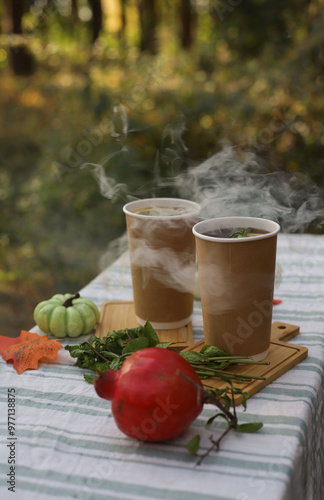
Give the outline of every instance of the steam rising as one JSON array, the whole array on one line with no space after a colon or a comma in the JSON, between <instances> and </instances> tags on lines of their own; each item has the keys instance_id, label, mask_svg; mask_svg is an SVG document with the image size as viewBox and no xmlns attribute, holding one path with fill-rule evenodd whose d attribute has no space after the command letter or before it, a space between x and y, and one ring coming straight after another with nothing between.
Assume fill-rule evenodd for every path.
<instances>
[{"instance_id":1,"label":"steam rising","mask_svg":"<svg viewBox=\"0 0 324 500\"><path fill-rule=\"evenodd\" d=\"M101 195L113 201L120 199L135 199L141 192L141 198L155 197L156 191L160 188L169 188L176 191L176 196L198 202L202 207L201 219L222 216L233 216L237 215L268 218L279 223L283 232L304 232L315 222L322 224L324 215L323 204L323 194L318 187L293 175L283 171L271 172L265 167L262 160L252 153L248 153L241 159L235 148L225 143L221 151L199 164L184 170L189 154L183 136L186 128L183 116L180 116L176 123L166 125L162 133L160 149L157 153L156 159L152 158L152 184L145 186L139 186L134 194L125 183L120 183L106 174L111 160L118 161L118 156L128 151L126 144L129 134L134 131L129 129L127 110L121 103L115 103L112 110L111 135L118 144L120 149L105 158L98 164L85 163L93 167L92 172L99 186ZM135 170L132 175L137 176Z\"/></svg>"},{"instance_id":2,"label":"steam rising","mask_svg":"<svg viewBox=\"0 0 324 500\"><path fill-rule=\"evenodd\" d=\"M118 156L129 151L126 144L130 133L126 108L120 104L113 106L113 114L111 122L111 136L119 146L118 150L105 158L98 164L87 163L81 167L92 166L91 171L99 186L101 195L113 202L122 199L126 201L136 199L139 193L141 198L154 198L160 188L170 188L176 197L191 200L200 204L202 208L200 218L204 219L227 216L248 216L265 218L279 222L282 232L290 233L307 231L311 224L321 226L324 219L323 194L319 188L308 181L283 171L269 172L262 160L252 153L246 153L240 157L235 147L224 143L221 151L202 162L184 169L188 162L189 153L183 139L185 125L182 117L176 125L167 125L162 133L160 149L152 160L151 184L138 186L135 192L131 192L127 184L118 182L107 174L110 160L118 161ZM185 257L182 263L171 249L164 249L164 254L150 247L149 238L138 238L138 246L133 257L143 268L144 275L149 268L156 279L163 281L169 287L179 290L193 290L192 278L193 274L192 266ZM101 260L101 268L106 267L127 248L127 237L125 233L121 238L111 243L107 252ZM276 287L281 282L281 268L277 267ZM168 266L168 273L164 272L164 265ZM136 179L136 171L132 172Z\"/></svg>"},{"instance_id":3,"label":"steam rising","mask_svg":"<svg viewBox=\"0 0 324 500\"><path fill-rule=\"evenodd\" d=\"M241 160L238 156L235 149L227 145L221 151L197 166L191 168L175 180L180 197L189 198L201 204L202 208L201 216L203 219L226 216L233 216L237 215L266 218L278 222L283 232L304 232L314 220L320 224L323 219L323 195L319 188L285 172L278 171L273 173L267 172L254 153Z\"/></svg>"},{"instance_id":4,"label":"steam rising","mask_svg":"<svg viewBox=\"0 0 324 500\"><path fill-rule=\"evenodd\" d=\"M154 203L139 202L126 207L131 211L127 215L128 234L130 241L130 255L131 263L136 272L138 281L145 289L148 285L150 280L164 283L167 287L180 292L194 291L195 264L195 248L192 230L194 223L198 221L198 213L199 207L194 203L186 201L179 201L175 211L176 216L166 216L174 206L165 199ZM140 210L147 209L156 214L160 213L163 217L139 217L136 208ZM135 215L130 214L135 210Z\"/></svg>"},{"instance_id":5,"label":"steam rising","mask_svg":"<svg viewBox=\"0 0 324 500\"><path fill-rule=\"evenodd\" d=\"M81 167L82 169L88 166L92 167L92 173L99 186L100 194L104 197L110 200L115 201L126 194L128 191L127 185L123 183L119 183L111 177L107 176L105 169L111 160L128 151L125 145L129 130L127 110L121 103L115 103L112 110L111 131L111 137L113 137L119 145L120 149L104 158L100 164L88 163L84 163Z\"/></svg>"},{"instance_id":6,"label":"steam rising","mask_svg":"<svg viewBox=\"0 0 324 500\"><path fill-rule=\"evenodd\" d=\"M123 183L118 183L111 177L107 177L104 168L104 164L87 164L82 167L89 165L93 167L92 173L97 182L99 186L100 194L104 197L110 200L115 201L124 194L128 192L127 185ZM120 153L120 152L109 155L105 160L105 164L107 162L115 156Z\"/></svg>"},{"instance_id":7,"label":"steam rising","mask_svg":"<svg viewBox=\"0 0 324 500\"><path fill-rule=\"evenodd\" d=\"M182 292L194 292L194 281L195 265L192 259L192 255L185 252L178 253L170 248L157 249L153 247L144 239L137 239L136 244L136 249L132 252L131 257L132 264L134 264L142 269L143 286L146 287L148 283L152 279L162 283L167 287Z\"/></svg>"}]
</instances>

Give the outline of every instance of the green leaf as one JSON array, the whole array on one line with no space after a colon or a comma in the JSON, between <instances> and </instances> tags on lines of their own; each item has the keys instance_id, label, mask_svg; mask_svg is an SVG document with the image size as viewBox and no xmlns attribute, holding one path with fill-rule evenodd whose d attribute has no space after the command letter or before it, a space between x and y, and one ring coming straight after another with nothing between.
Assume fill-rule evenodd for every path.
<instances>
[{"instance_id":1,"label":"green leaf","mask_svg":"<svg viewBox=\"0 0 324 500\"><path fill-rule=\"evenodd\" d=\"M212 357L219 357L230 356L229 354L216 346L210 345L204 345L200 351L200 353L204 354L205 356Z\"/></svg>"},{"instance_id":2,"label":"green leaf","mask_svg":"<svg viewBox=\"0 0 324 500\"><path fill-rule=\"evenodd\" d=\"M96 370L102 372L110 368L111 368L111 363L107 361L108 362L97 362L95 365ZM119 360L118 356L117 359L118 360Z\"/></svg>"},{"instance_id":3,"label":"green leaf","mask_svg":"<svg viewBox=\"0 0 324 500\"><path fill-rule=\"evenodd\" d=\"M159 339L158 336L149 321L146 321L145 325L143 326L141 331L139 331L139 336L148 338L149 343L149 347L154 347L159 343Z\"/></svg>"},{"instance_id":4,"label":"green leaf","mask_svg":"<svg viewBox=\"0 0 324 500\"><path fill-rule=\"evenodd\" d=\"M220 398L220 396L227 393L229 389L227 386L226 388L218 389L214 389L208 388L207 391L218 398Z\"/></svg>"},{"instance_id":5,"label":"green leaf","mask_svg":"<svg viewBox=\"0 0 324 500\"><path fill-rule=\"evenodd\" d=\"M225 419L227 422L228 420L228 419L224 413L220 412L217 413L213 416L208 419L206 425L208 427L212 424L215 419L220 416L221 417Z\"/></svg>"},{"instance_id":6,"label":"green leaf","mask_svg":"<svg viewBox=\"0 0 324 500\"><path fill-rule=\"evenodd\" d=\"M200 444L200 435L195 435L186 446L190 454L196 456L198 452Z\"/></svg>"},{"instance_id":7,"label":"green leaf","mask_svg":"<svg viewBox=\"0 0 324 500\"><path fill-rule=\"evenodd\" d=\"M93 384L95 380L97 377L97 375L93 374L83 374L83 376L86 382L91 383L89 384Z\"/></svg>"},{"instance_id":8,"label":"green leaf","mask_svg":"<svg viewBox=\"0 0 324 500\"><path fill-rule=\"evenodd\" d=\"M160 343L156 344L155 348L156 347L163 348L165 349L169 347L171 345L175 344L175 342L163 342L165 343Z\"/></svg>"},{"instance_id":9,"label":"green leaf","mask_svg":"<svg viewBox=\"0 0 324 500\"><path fill-rule=\"evenodd\" d=\"M120 335L119 336L117 332L113 332L107 336L105 342L106 349L108 349L113 352L117 354L121 354L123 349L123 340Z\"/></svg>"},{"instance_id":10,"label":"green leaf","mask_svg":"<svg viewBox=\"0 0 324 500\"><path fill-rule=\"evenodd\" d=\"M125 330L119 330L118 333L120 335L124 338L122 339L129 339L129 337L134 338L138 338L140 332L143 328L143 326L138 326L138 327L123 329Z\"/></svg>"},{"instance_id":11,"label":"green leaf","mask_svg":"<svg viewBox=\"0 0 324 500\"><path fill-rule=\"evenodd\" d=\"M194 351L188 351L186 352L180 352L180 355L187 361L191 364L205 364L209 362L208 358L202 354L198 352Z\"/></svg>"},{"instance_id":12,"label":"green leaf","mask_svg":"<svg viewBox=\"0 0 324 500\"><path fill-rule=\"evenodd\" d=\"M252 433L256 432L260 429L262 428L263 424L260 422L254 422L250 423L246 423L238 425L238 424L234 426L234 429L238 432L248 433Z\"/></svg>"},{"instance_id":13,"label":"green leaf","mask_svg":"<svg viewBox=\"0 0 324 500\"><path fill-rule=\"evenodd\" d=\"M66 345L65 348L65 350L69 351L71 356L72 357L76 357L80 354L84 352L84 350L79 347L81 346L77 345Z\"/></svg>"},{"instance_id":14,"label":"green leaf","mask_svg":"<svg viewBox=\"0 0 324 500\"><path fill-rule=\"evenodd\" d=\"M208 363L208 367L210 368L214 368L218 370L223 370L231 364L231 362L229 361L225 361L226 360L222 361L211 361Z\"/></svg>"},{"instance_id":15,"label":"green leaf","mask_svg":"<svg viewBox=\"0 0 324 500\"><path fill-rule=\"evenodd\" d=\"M229 383L230 385L231 383L231 378L228 376L226 376L226 372L223 373L225 374L219 374L218 377L225 382Z\"/></svg>"},{"instance_id":16,"label":"green leaf","mask_svg":"<svg viewBox=\"0 0 324 500\"><path fill-rule=\"evenodd\" d=\"M130 340L123 349L122 354L130 353L149 347L149 339L145 337L138 337L140 338Z\"/></svg>"},{"instance_id":17,"label":"green leaf","mask_svg":"<svg viewBox=\"0 0 324 500\"><path fill-rule=\"evenodd\" d=\"M118 356L118 355L114 353L103 350L104 351L100 351L100 354L105 358L108 360L112 360L119 357Z\"/></svg>"},{"instance_id":18,"label":"green leaf","mask_svg":"<svg viewBox=\"0 0 324 500\"><path fill-rule=\"evenodd\" d=\"M75 364L80 367L84 368L88 368L90 369L94 368L95 362L95 358L84 353L81 353L83 354L79 355Z\"/></svg>"},{"instance_id":19,"label":"green leaf","mask_svg":"<svg viewBox=\"0 0 324 500\"><path fill-rule=\"evenodd\" d=\"M223 403L226 409L229 410L230 410L231 404L231 400L229 396L228 395L225 395L221 398L223 399Z\"/></svg>"},{"instance_id":20,"label":"green leaf","mask_svg":"<svg viewBox=\"0 0 324 500\"><path fill-rule=\"evenodd\" d=\"M97 341L98 339L99 338L94 335L91 335L88 339L89 344L91 345Z\"/></svg>"},{"instance_id":21,"label":"green leaf","mask_svg":"<svg viewBox=\"0 0 324 500\"><path fill-rule=\"evenodd\" d=\"M70 353L71 357L76 358L79 356L84 354L84 350L80 349L81 348L77 348L70 351Z\"/></svg>"},{"instance_id":22,"label":"green leaf","mask_svg":"<svg viewBox=\"0 0 324 500\"><path fill-rule=\"evenodd\" d=\"M240 391L235 393L240 393L243 397L242 403L241 403L244 409L244 412L247 408L247 400L249 396L249 393L248 392L244 392L241 390L237 389L237 391Z\"/></svg>"},{"instance_id":23,"label":"green leaf","mask_svg":"<svg viewBox=\"0 0 324 500\"><path fill-rule=\"evenodd\" d=\"M229 235L229 238L241 238L245 237L251 232L251 228L243 228L236 231Z\"/></svg>"},{"instance_id":24,"label":"green leaf","mask_svg":"<svg viewBox=\"0 0 324 500\"><path fill-rule=\"evenodd\" d=\"M118 358L115 358L110 364L110 369L115 370L119 370L123 362L123 361Z\"/></svg>"}]
</instances>

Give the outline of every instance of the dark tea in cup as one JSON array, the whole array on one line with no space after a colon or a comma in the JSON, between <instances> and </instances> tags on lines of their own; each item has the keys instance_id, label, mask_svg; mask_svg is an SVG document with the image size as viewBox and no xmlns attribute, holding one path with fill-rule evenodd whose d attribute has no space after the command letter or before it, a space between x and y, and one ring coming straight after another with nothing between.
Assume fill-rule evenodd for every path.
<instances>
[{"instance_id":1,"label":"dark tea in cup","mask_svg":"<svg viewBox=\"0 0 324 500\"><path fill-rule=\"evenodd\" d=\"M233 356L252 356L256 361L266 357L270 343L274 283L275 271L277 234L280 228L277 223L265 219L245 217L225 217L202 221L195 225L193 229L196 239L200 293L201 297L205 342L219 347Z\"/></svg>"}]
</instances>

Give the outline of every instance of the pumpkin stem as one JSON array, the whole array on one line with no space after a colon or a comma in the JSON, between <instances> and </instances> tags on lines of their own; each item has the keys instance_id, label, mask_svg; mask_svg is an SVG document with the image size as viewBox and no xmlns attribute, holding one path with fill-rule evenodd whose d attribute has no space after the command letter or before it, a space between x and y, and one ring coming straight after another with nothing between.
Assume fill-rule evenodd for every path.
<instances>
[{"instance_id":1,"label":"pumpkin stem","mask_svg":"<svg viewBox=\"0 0 324 500\"><path fill-rule=\"evenodd\" d=\"M75 299L80 297L80 295L78 291L77 293L76 293L72 296L65 300L65 301L62 305L66 307L67 309L67 307L71 307L72 305L72 301Z\"/></svg>"}]
</instances>

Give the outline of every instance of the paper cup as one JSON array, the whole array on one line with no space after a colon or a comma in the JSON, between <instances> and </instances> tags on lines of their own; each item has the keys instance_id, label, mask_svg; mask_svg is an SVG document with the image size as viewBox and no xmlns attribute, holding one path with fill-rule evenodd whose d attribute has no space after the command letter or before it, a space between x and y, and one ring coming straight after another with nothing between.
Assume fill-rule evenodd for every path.
<instances>
[{"instance_id":1,"label":"paper cup","mask_svg":"<svg viewBox=\"0 0 324 500\"><path fill-rule=\"evenodd\" d=\"M191 229L198 220L200 209L199 205L191 201L173 198L153 198L130 202L123 207L126 218L130 257L135 312L138 323L143 325L148 319L155 329L174 329L185 325L190 321L193 308L193 296L195 276L195 239Z\"/></svg>"},{"instance_id":2,"label":"paper cup","mask_svg":"<svg viewBox=\"0 0 324 500\"><path fill-rule=\"evenodd\" d=\"M196 240L199 279L205 340L206 344L216 345L233 356L251 356L256 360L261 360L267 356L271 333L277 235L280 229L279 225L272 221L260 218L244 217L226 217L202 221L196 224L193 229ZM210 236L215 230L227 228L246 228L247 226L266 233L258 236L239 238L225 238Z\"/></svg>"}]
</instances>

